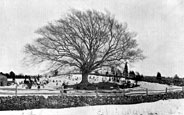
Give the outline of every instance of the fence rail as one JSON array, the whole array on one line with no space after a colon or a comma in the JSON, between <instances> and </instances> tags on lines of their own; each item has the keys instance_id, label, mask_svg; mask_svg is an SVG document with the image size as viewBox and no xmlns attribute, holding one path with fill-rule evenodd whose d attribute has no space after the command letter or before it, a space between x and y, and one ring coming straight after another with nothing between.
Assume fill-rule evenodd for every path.
<instances>
[{"instance_id":1,"label":"fence rail","mask_svg":"<svg viewBox=\"0 0 184 115\"><path fill-rule=\"evenodd\" d=\"M183 86L182 88L167 88L160 90L156 90L144 89L140 89L134 90L136 89L131 90L133 89L130 89L126 90L128 89L113 90L101 90L97 89L94 91L95 90L89 91L85 91L85 93L97 93L95 94L99 96L100 95L116 94L120 93L118 94L129 95L146 95L158 93L165 93L177 91L184 91L184 90ZM70 91L73 91L73 89L63 89L64 92L64 90L68 92ZM74 90L82 94L84 90Z\"/></svg>"},{"instance_id":2,"label":"fence rail","mask_svg":"<svg viewBox=\"0 0 184 115\"><path fill-rule=\"evenodd\" d=\"M74 95L83 95L98 96L115 95L145 95L154 94L165 93L179 91L184 91L184 87L178 88L167 88L160 90L161 89L156 90L146 89L145 88L139 89L128 89L110 90L103 90L96 88L96 90L84 90L66 89L63 88L59 89L26 89L17 89L17 87L13 88L7 89L0 88L0 95L6 95L11 96L16 95L14 96L23 95L69 95L67 96Z\"/></svg>"}]
</instances>

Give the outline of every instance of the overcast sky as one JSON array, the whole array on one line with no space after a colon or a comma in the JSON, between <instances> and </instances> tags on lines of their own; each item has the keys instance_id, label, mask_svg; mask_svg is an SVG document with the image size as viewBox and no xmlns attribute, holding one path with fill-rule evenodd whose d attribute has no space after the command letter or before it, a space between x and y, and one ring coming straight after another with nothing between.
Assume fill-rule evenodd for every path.
<instances>
[{"instance_id":1,"label":"overcast sky","mask_svg":"<svg viewBox=\"0 0 184 115\"><path fill-rule=\"evenodd\" d=\"M137 39L139 46L144 52L144 54L147 58L144 60L133 64L128 67L132 70L138 71L144 75L156 75L157 72L161 72L162 75L167 76L173 76L177 73L180 77L184 77L184 4L183 0L0 0L0 71L4 72L8 72L13 71L17 74L21 73L26 74L38 74L40 68L37 66L33 68L27 67L22 64L23 52L24 45L27 43L31 43L37 36L34 32L39 28L47 24L48 23L63 17L69 10L74 8L79 10L94 9L102 12L107 11L111 12L119 22L127 22L129 29L138 33Z\"/></svg>"}]
</instances>

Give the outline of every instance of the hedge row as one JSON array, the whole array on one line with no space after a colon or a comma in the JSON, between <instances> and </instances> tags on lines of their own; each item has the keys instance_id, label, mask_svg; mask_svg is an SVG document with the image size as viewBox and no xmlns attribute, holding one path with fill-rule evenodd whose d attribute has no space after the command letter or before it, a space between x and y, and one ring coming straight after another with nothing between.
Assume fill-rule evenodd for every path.
<instances>
[{"instance_id":1,"label":"hedge row","mask_svg":"<svg viewBox=\"0 0 184 115\"><path fill-rule=\"evenodd\" d=\"M184 98L184 92L171 92L173 93L162 94L158 94L143 96L102 96L98 97L92 96L64 96L66 97L60 96L50 96L47 98L42 97L44 96L28 96L8 97L0 97L0 109L1 111L6 110L21 110L30 109L49 108L59 108L76 107L80 106L97 105L117 104L133 104L147 102L152 102L160 100Z\"/></svg>"}]
</instances>

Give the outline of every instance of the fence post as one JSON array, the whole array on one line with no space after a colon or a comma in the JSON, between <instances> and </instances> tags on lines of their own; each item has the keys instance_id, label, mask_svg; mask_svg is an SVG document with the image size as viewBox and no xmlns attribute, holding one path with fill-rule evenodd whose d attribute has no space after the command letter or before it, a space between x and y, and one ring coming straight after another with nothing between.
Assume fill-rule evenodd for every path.
<instances>
[{"instance_id":1,"label":"fence post","mask_svg":"<svg viewBox=\"0 0 184 115\"><path fill-rule=\"evenodd\" d=\"M62 85L61 88L60 92L62 97L64 96L64 89Z\"/></svg>"},{"instance_id":2,"label":"fence post","mask_svg":"<svg viewBox=\"0 0 184 115\"><path fill-rule=\"evenodd\" d=\"M16 82L15 94L16 98L17 96L17 91L18 87L17 89L18 85Z\"/></svg>"},{"instance_id":3,"label":"fence post","mask_svg":"<svg viewBox=\"0 0 184 115\"><path fill-rule=\"evenodd\" d=\"M120 89L118 85L117 87L116 91L117 89L116 96L120 96Z\"/></svg>"},{"instance_id":4,"label":"fence post","mask_svg":"<svg viewBox=\"0 0 184 115\"><path fill-rule=\"evenodd\" d=\"M167 90L168 90L166 86L165 94L166 93L167 95Z\"/></svg>"},{"instance_id":5,"label":"fence post","mask_svg":"<svg viewBox=\"0 0 184 115\"><path fill-rule=\"evenodd\" d=\"M148 89L146 87L146 95L148 95Z\"/></svg>"},{"instance_id":6,"label":"fence post","mask_svg":"<svg viewBox=\"0 0 184 115\"><path fill-rule=\"evenodd\" d=\"M95 91L97 98L99 96L98 93L98 88L97 86Z\"/></svg>"},{"instance_id":7,"label":"fence post","mask_svg":"<svg viewBox=\"0 0 184 115\"><path fill-rule=\"evenodd\" d=\"M123 96L125 96L125 89L123 89Z\"/></svg>"}]
</instances>

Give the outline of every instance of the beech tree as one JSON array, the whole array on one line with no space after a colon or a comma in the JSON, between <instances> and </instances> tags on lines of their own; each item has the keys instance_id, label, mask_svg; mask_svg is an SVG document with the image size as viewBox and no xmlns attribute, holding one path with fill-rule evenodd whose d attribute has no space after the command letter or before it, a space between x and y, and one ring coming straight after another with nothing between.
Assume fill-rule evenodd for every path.
<instances>
[{"instance_id":1,"label":"beech tree","mask_svg":"<svg viewBox=\"0 0 184 115\"><path fill-rule=\"evenodd\" d=\"M144 59L142 52L138 47L137 49L138 44L134 38L137 35L133 32L130 32L127 28L127 23L120 23L112 16L108 13L104 13L93 10L82 11L74 10L70 12L64 17L54 22L50 23L43 27L42 27L35 32L41 36L32 43L25 46L25 53L27 54L27 58L30 58L32 61L40 63L45 62L49 62L52 66L57 68L61 67L66 66L74 67L74 69L78 69L82 74L82 79L81 84L88 84L88 76L90 73L103 67L118 66L125 63L125 61L133 62L139 60Z\"/></svg>"}]
</instances>

